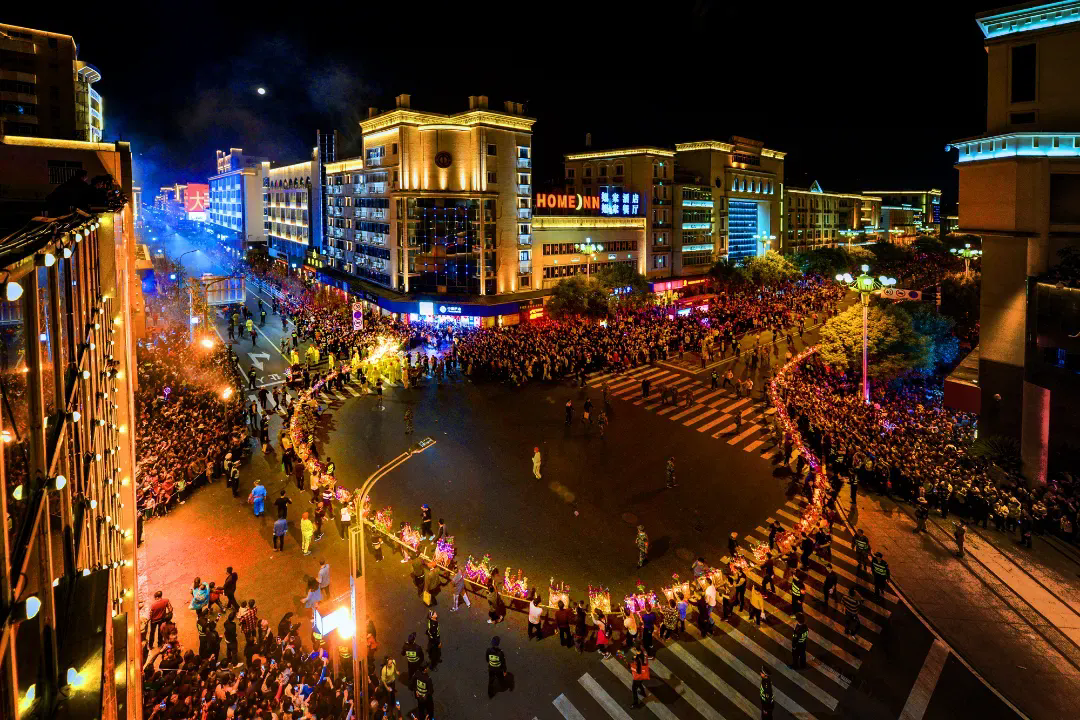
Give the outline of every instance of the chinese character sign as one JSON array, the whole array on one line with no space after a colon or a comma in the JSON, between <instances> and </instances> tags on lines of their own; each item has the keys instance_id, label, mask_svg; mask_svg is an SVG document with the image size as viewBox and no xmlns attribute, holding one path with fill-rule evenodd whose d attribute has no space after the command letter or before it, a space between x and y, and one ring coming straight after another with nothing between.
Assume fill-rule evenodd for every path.
<instances>
[{"instance_id":1,"label":"chinese character sign","mask_svg":"<svg viewBox=\"0 0 1080 720\"><path fill-rule=\"evenodd\" d=\"M600 210L602 215L619 216L638 216L640 209L640 193L623 191L602 190L600 197Z\"/></svg>"},{"instance_id":2,"label":"chinese character sign","mask_svg":"<svg viewBox=\"0 0 1080 720\"><path fill-rule=\"evenodd\" d=\"M184 203L186 212L193 213L207 212L209 208L209 186L205 184L193 184L189 183L185 192Z\"/></svg>"}]
</instances>

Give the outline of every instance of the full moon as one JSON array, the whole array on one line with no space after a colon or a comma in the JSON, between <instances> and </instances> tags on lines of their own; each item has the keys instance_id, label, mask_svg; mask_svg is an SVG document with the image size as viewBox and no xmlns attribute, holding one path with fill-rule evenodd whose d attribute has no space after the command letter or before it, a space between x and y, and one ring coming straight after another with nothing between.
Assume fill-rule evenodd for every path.
<instances>
[{"instance_id":1,"label":"full moon","mask_svg":"<svg viewBox=\"0 0 1080 720\"><path fill-rule=\"evenodd\" d=\"M257 93L260 95L265 95L266 93L266 89L262 87L257 88Z\"/></svg>"}]
</instances>

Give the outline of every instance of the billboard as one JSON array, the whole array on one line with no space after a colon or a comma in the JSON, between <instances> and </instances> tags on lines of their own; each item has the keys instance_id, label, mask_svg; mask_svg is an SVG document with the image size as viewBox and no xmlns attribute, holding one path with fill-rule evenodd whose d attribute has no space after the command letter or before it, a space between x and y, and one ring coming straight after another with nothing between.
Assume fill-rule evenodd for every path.
<instances>
[{"instance_id":1,"label":"billboard","mask_svg":"<svg viewBox=\"0 0 1080 720\"><path fill-rule=\"evenodd\" d=\"M193 213L204 214L209 210L209 186L206 184L201 184L189 183L184 194L184 209L189 215Z\"/></svg>"}]
</instances>

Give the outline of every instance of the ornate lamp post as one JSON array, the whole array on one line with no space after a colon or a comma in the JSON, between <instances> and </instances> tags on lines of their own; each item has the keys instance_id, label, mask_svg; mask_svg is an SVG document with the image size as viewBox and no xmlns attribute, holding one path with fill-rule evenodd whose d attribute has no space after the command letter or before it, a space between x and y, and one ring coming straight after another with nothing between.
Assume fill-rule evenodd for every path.
<instances>
[{"instance_id":1,"label":"ornate lamp post","mask_svg":"<svg viewBox=\"0 0 1080 720\"><path fill-rule=\"evenodd\" d=\"M970 275L970 263L973 258L976 258L982 255L982 251L979 249L972 249L970 243L965 243L964 248L955 248L951 249L951 252L963 258L965 262L965 275Z\"/></svg>"},{"instance_id":2,"label":"ornate lamp post","mask_svg":"<svg viewBox=\"0 0 1080 720\"><path fill-rule=\"evenodd\" d=\"M587 237L585 243L579 243L575 246L579 253L585 254L587 255L586 262L587 277L590 277L591 273L590 268L591 266L590 261L593 254L598 252L602 252L604 248L601 244L593 243L590 238Z\"/></svg>"},{"instance_id":3,"label":"ornate lamp post","mask_svg":"<svg viewBox=\"0 0 1080 720\"><path fill-rule=\"evenodd\" d=\"M862 342L863 346L862 361L862 393L865 403L869 404L868 361L868 308L870 296L881 288L892 286L896 284L895 278L890 278L883 275L875 279L868 274L869 270L869 265L861 265L862 274L854 278L850 273L838 274L835 279L859 293L862 304L863 314Z\"/></svg>"},{"instance_id":4,"label":"ornate lamp post","mask_svg":"<svg viewBox=\"0 0 1080 720\"><path fill-rule=\"evenodd\" d=\"M754 237L756 241L761 244L761 251L760 255L764 256L771 248L772 243L776 238L777 236L763 233Z\"/></svg>"}]
</instances>

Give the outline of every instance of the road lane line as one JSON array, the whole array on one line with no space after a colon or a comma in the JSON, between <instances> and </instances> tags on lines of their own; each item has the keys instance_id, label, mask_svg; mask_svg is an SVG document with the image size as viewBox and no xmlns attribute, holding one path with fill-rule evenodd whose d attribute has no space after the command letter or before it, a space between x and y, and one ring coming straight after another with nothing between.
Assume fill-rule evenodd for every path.
<instances>
[{"instance_id":1,"label":"road lane line","mask_svg":"<svg viewBox=\"0 0 1080 720\"><path fill-rule=\"evenodd\" d=\"M723 716L717 711L680 679L676 676L659 660L655 659L650 661L651 670L663 680L681 697L703 717L709 720L724 720Z\"/></svg>"},{"instance_id":2,"label":"road lane line","mask_svg":"<svg viewBox=\"0 0 1080 720\"><path fill-rule=\"evenodd\" d=\"M757 704L752 702L722 679L686 650L681 644L676 643L668 646L674 655L709 684L751 718L755 720L761 716ZM754 680L755 687L760 681Z\"/></svg>"},{"instance_id":3,"label":"road lane line","mask_svg":"<svg viewBox=\"0 0 1080 720\"><path fill-rule=\"evenodd\" d=\"M552 703L565 720L585 720L584 716L580 713L564 694L560 694Z\"/></svg>"},{"instance_id":4,"label":"road lane line","mask_svg":"<svg viewBox=\"0 0 1080 720\"><path fill-rule=\"evenodd\" d=\"M619 681L629 690L632 686L632 676L629 670L618 660L609 657L603 660L603 665L608 668ZM644 701L645 706L660 720L678 720L676 715L656 698L655 694L650 691Z\"/></svg>"},{"instance_id":5,"label":"road lane line","mask_svg":"<svg viewBox=\"0 0 1080 720\"><path fill-rule=\"evenodd\" d=\"M586 673L578 680L583 687L601 706L613 720L631 720L630 716L623 709L597 682L590 674Z\"/></svg>"},{"instance_id":6,"label":"road lane line","mask_svg":"<svg viewBox=\"0 0 1080 720\"><path fill-rule=\"evenodd\" d=\"M924 717L932 695L940 678L944 665L950 653L949 648L939 639L935 639L929 650L926 658L901 714L898 720L920 720Z\"/></svg>"}]
</instances>

